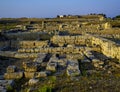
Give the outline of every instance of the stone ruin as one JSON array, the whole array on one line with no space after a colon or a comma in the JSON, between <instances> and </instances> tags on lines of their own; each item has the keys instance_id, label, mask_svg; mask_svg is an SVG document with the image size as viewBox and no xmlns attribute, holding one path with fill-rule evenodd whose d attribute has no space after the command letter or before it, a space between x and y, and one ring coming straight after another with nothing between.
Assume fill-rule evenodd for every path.
<instances>
[{"instance_id":1,"label":"stone ruin","mask_svg":"<svg viewBox=\"0 0 120 92\"><path fill-rule=\"evenodd\" d=\"M93 21L92 19L87 22L86 23L85 19L79 20L72 20L68 22L67 21L63 22L63 20L61 21L49 21L51 20L46 21L42 21L42 27L40 28L48 30L58 29L62 31L65 30L70 30L70 35L61 35L50 32L49 31L47 35L45 30L45 32L40 32L35 30L27 32L13 33L4 33L5 36L11 40L0 41L0 56L5 57L20 59L24 61L21 65L22 69L21 71L18 67L18 66L14 65L14 64L7 67L6 72L5 74L4 72L4 79L6 80L0 80L1 82L0 81L1 84L5 82L6 86L7 84L11 85L12 82L8 82L10 81L8 80L25 78L30 79L29 82L30 85L37 83L39 81L38 79L42 77L46 77L53 74L57 76L57 75L61 74L62 71L65 71L67 76L74 77L76 77L82 75L83 71L81 67L82 64L86 64L85 68L89 74L92 70L104 70L105 68L105 61L114 58L116 59L118 63L120 63L120 45L114 42L109 40L97 35L98 36L94 35L84 32L86 31L95 30L99 31L105 29L109 30L110 27L111 29L111 24L102 21L102 18L96 18L95 22L99 20L99 23L94 25L94 27L91 21ZM95 56L94 51L98 51L98 53L101 53L107 57L108 58L101 57L99 58ZM73 30L78 30L85 31L81 34L72 34L71 31L73 32ZM44 37L49 34L49 38L44 38ZM3 86L2 85L0 89L4 90ZM119 64L117 65L115 64L116 67L119 67ZM25 60L25 62L24 59L29 59L29 61ZM60 23L57 22L62 22Z\"/></svg>"},{"instance_id":2,"label":"stone ruin","mask_svg":"<svg viewBox=\"0 0 120 92\"><path fill-rule=\"evenodd\" d=\"M68 60L67 73L68 76L79 76L81 73L79 69L79 65L77 60Z\"/></svg>"}]
</instances>

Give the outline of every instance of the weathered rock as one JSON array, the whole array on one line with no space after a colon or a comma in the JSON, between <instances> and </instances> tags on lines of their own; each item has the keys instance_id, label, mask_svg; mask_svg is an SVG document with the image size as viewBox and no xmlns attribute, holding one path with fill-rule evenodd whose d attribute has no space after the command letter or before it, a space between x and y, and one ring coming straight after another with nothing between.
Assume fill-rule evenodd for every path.
<instances>
[{"instance_id":1,"label":"weathered rock","mask_svg":"<svg viewBox=\"0 0 120 92\"><path fill-rule=\"evenodd\" d=\"M119 55L120 51L120 45L115 43L115 42L102 38L98 37L92 37L92 42L93 46L96 45L100 46L101 48L102 53L108 57L115 58L119 59L120 61L120 53Z\"/></svg>"},{"instance_id":2,"label":"weathered rock","mask_svg":"<svg viewBox=\"0 0 120 92\"><path fill-rule=\"evenodd\" d=\"M23 78L23 72L15 72L13 73L5 73L4 76L5 79L19 79Z\"/></svg>"},{"instance_id":3,"label":"weathered rock","mask_svg":"<svg viewBox=\"0 0 120 92\"><path fill-rule=\"evenodd\" d=\"M58 64L57 63L58 59L54 54L50 59L48 63L47 64L46 70L52 71L56 71L57 66Z\"/></svg>"},{"instance_id":4,"label":"weathered rock","mask_svg":"<svg viewBox=\"0 0 120 92\"><path fill-rule=\"evenodd\" d=\"M38 83L39 81L39 79L33 79L35 78L31 79L30 79L28 83L30 84L28 85L33 85Z\"/></svg>"},{"instance_id":5,"label":"weathered rock","mask_svg":"<svg viewBox=\"0 0 120 92\"><path fill-rule=\"evenodd\" d=\"M99 68L103 68L103 66L104 62L98 59L92 59L92 64L93 62L94 67Z\"/></svg>"},{"instance_id":6,"label":"weathered rock","mask_svg":"<svg viewBox=\"0 0 120 92\"><path fill-rule=\"evenodd\" d=\"M41 65L36 62L23 62L23 66L26 72L35 72L40 68L38 67Z\"/></svg>"},{"instance_id":7,"label":"weathered rock","mask_svg":"<svg viewBox=\"0 0 120 92\"><path fill-rule=\"evenodd\" d=\"M24 72L25 78L37 78L46 77L47 75L47 73L45 72Z\"/></svg>"},{"instance_id":8,"label":"weathered rock","mask_svg":"<svg viewBox=\"0 0 120 92\"><path fill-rule=\"evenodd\" d=\"M17 67L13 65L14 66L8 66L7 69L7 73L12 73L16 72L17 68Z\"/></svg>"},{"instance_id":9,"label":"weathered rock","mask_svg":"<svg viewBox=\"0 0 120 92\"><path fill-rule=\"evenodd\" d=\"M70 76L76 76L80 75L79 65L77 60L69 60L68 62L67 71L67 75Z\"/></svg>"},{"instance_id":10,"label":"weathered rock","mask_svg":"<svg viewBox=\"0 0 120 92\"><path fill-rule=\"evenodd\" d=\"M57 66L57 62L54 62L52 61L48 63L46 69L46 70L55 71L56 71Z\"/></svg>"}]
</instances>

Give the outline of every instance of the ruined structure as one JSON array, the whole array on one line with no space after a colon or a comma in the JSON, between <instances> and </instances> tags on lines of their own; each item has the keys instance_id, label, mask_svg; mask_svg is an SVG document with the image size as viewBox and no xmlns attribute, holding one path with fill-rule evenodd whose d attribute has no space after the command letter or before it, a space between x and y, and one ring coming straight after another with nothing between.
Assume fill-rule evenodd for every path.
<instances>
[{"instance_id":1,"label":"ruined structure","mask_svg":"<svg viewBox=\"0 0 120 92\"><path fill-rule=\"evenodd\" d=\"M113 37L119 39L120 35L118 34L111 35L107 34L102 35L97 35L96 32L106 31L113 30L112 27L109 22L105 21L103 16L99 15L89 15L85 16L58 16L58 18L48 19L42 19L38 21L41 23L36 24L32 24L26 25L26 31L17 32L3 32L1 33L2 37L6 38L8 39L4 39L0 40L0 56L3 57L14 58L18 60L21 60L20 65L15 65L13 64L9 66L7 66L6 71L4 74L4 79L8 80L11 79L18 79L25 78L30 79L28 83L30 85L38 83L40 77L45 78L50 75L56 75L54 76L60 75L62 71L65 71L66 75L72 77L70 78L77 77L83 75L82 64L86 65L85 67L86 73L88 73L94 69L95 70L105 70L107 66L105 62L107 62L112 59L115 59L117 63L120 63L120 47L119 43L117 43L108 39L109 38ZM120 66L120 65L114 65L118 68ZM105 57L103 57L99 55L103 55ZM98 56L96 54L97 52Z\"/></svg>"}]
</instances>

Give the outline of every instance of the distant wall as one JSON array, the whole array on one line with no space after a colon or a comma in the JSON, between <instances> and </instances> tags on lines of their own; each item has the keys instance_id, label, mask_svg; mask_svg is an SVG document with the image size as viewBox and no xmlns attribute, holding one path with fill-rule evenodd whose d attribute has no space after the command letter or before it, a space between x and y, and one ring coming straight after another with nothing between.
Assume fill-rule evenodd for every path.
<instances>
[{"instance_id":1,"label":"distant wall","mask_svg":"<svg viewBox=\"0 0 120 92\"><path fill-rule=\"evenodd\" d=\"M55 35L57 36L53 36L53 38L51 40L52 43L60 45L61 43L61 45L64 44L79 45L85 45L87 43L85 43L87 38L86 37L81 35L79 36L63 36Z\"/></svg>"},{"instance_id":2,"label":"distant wall","mask_svg":"<svg viewBox=\"0 0 120 92\"><path fill-rule=\"evenodd\" d=\"M20 41L12 40L10 46L13 48L35 48L38 47L36 48L42 47L46 47L48 45L48 41Z\"/></svg>"},{"instance_id":3,"label":"distant wall","mask_svg":"<svg viewBox=\"0 0 120 92\"><path fill-rule=\"evenodd\" d=\"M49 39L49 35L47 33L39 32L21 32L19 33L4 33L4 36L8 38L8 39L19 40L35 40L44 39L42 40L46 39L44 40Z\"/></svg>"}]
</instances>

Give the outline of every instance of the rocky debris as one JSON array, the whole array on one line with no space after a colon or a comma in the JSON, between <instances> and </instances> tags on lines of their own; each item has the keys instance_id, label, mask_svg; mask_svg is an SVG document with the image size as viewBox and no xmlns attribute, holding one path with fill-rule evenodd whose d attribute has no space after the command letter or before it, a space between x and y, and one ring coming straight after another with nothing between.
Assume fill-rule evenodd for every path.
<instances>
[{"instance_id":1,"label":"rocky debris","mask_svg":"<svg viewBox=\"0 0 120 92\"><path fill-rule=\"evenodd\" d=\"M56 71L57 66L57 62L55 61L51 61L49 62L48 63L46 69L47 70L52 71Z\"/></svg>"},{"instance_id":2,"label":"rocky debris","mask_svg":"<svg viewBox=\"0 0 120 92\"><path fill-rule=\"evenodd\" d=\"M37 58L34 59L34 62L40 63L44 63L42 62L44 61L46 57L46 53L39 53Z\"/></svg>"},{"instance_id":3,"label":"rocky debris","mask_svg":"<svg viewBox=\"0 0 120 92\"><path fill-rule=\"evenodd\" d=\"M104 62L98 59L92 59L92 63L96 69L97 68L102 69L104 64Z\"/></svg>"},{"instance_id":4,"label":"rocky debris","mask_svg":"<svg viewBox=\"0 0 120 92\"><path fill-rule=\"evenodd\" d=\"M120 69L120 63L114 61L110 61L109 60L108 65L115 69Z\"/></svg>"},{"instance_id":5,"label":"rocky debris","mask_svg":"<svg viewBox=\"0 0 120 92\"><path fill-rule=\"evenodd\" d=\"M94 59L95 57L92 53L91 51L85 51L84 53L86 57L90 60Z\"/></svg>"},{"instance_id":6,"label":"rocky debris","mask_svg":"<svg viewBox=\"0 0 120 92\"><path fill-rule=\"evenodd\" d=\"M47 62L46 70L52 71L56 71L58 64L57 63L58 59L55 54L50 58L50 59L48 63Z\"/></svg>"},{"instance_id":7,"label":"rocky debris","mask_svg":"<svg viewBox=\"0 0 120 92\"><path fill-rule=\"evenodd\" d=\"M56 54L56 58L57 57L60 59L65 59L66 58L66 54Z\"/></svg>"},{"instance_id":8,"label":"rocky debris","mask_svg":"<svg viewBox=\"0 0 120 92\"><path fill-rule=\"evenodd\" d=\"M59 66L63 67L66 67L67 65L67 59L59 59L57 62L58 66L61 67Z\"/></svg>"},{"instance_id":9,"label":"rocky debris","mask_svg":"<svg viewBox=\"0 0 120 92\"><path fill-rule=\"evenodd\" d=\"M36 62L23 62L23 67L26 72L35 72L39 70L40 66L40 64Z\"/></svg>"},{"instance_id":10,"label":"rocky debris","mask_svg":"<svg viewBox=\"0 0 120 92\"><path fill-rule=\"evenodd\" d=\"M22 71L18 72L17 71L17 67L13 65L11 65L7 67L7 71L8 72L4 73L4 78L7 79L19 79L23 78L23 72Z\"/></svg>"},{"instance_id":11,"label":"rocky debris","mask_svg":"<svg viewBox=\"0 0 120 92\"><path fill-rule=\"evenodd\" d=\"M33 78L29 80L28 83L29 85L33 85L38 83L39 81L39 79L37 79Z\"/></svg>"},{"instance_id":12,"label":"rocky debris","mask_svg":"<svg viewBox=\"0 0 120 92\"><path fill-rule=\"evenodd\" d=\"M68 60L67 73L68 76L76 76L80 75L79 65L77 60Z\"/></svg>"},{"instance_id":13,"label":"rocky debris","mask_svg":"<svg viewBox=\"0 0 120 92\"><path fill-rule=\"evenodd\" d=\"M15 83L14 82L13 80L0 80L0 92L7 92L8 87L13 87Z\"/></svg>"},{"instance_id":14,"label":"rocky debris","mask_svg":"<svg viewBox=\"0 0 120 92\"><path fill-rule=\"evenodd\" d=\"M86 73L88 76L93 74L98 72L95 70L86 70Z\"/></svg>"}]
</instances>

